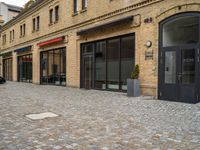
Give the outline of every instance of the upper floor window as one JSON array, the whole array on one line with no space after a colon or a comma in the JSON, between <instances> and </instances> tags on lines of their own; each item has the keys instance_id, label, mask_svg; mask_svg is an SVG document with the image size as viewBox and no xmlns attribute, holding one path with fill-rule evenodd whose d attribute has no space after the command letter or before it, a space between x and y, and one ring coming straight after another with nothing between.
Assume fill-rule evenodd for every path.
<instances>
[{"instance_id":1,"label":"upper floor window","mask_svg":"<svg viewBox=\"0 0 200 150\"><path fill-rule=\"evenodd\" d=\"M35 27L36 21L35 17L34 19L33 17L33 31L37 30L36 29L36 25Z\"/></svg>"},{"instance_id":2,"label":"upper floor window","mask_svg":"<svg viewBox=\"0 0 200 150\"><path fill-rule=\"evenodd\" d=\"M20 37L24 36L23 35L23 27L24 26L20 25Z\"/></svg>"},{"instance_id":3,"label":"upper floor window","mask_svg":"<svg viewBox=\"0 0 200 150\"><path fill-rule=\"evenodd\" d=\"M12 42L12 31L10 31L10 42Z\"/></svg>"},{"instance_id":4,"label":"upper floor window","mask_svg":"<svg viewBox=\"0 0 200 150\"><path fill-rule=\"evenodd\" d=\"M54 23L53 22L53 10L52 8L49 12L49 15L50 19L49 17L50 21L50 24Z\"/></svg>"},{"instance_id":5,"label":"upper floor window","mask_svg":"<svg viewBox=\"0 0 200 150\"><path fill-rule=\"evenodd\" d=\"M59 18L59 6L56 6L55 9L55 22L58 22Z\"/></svg>"},{"instance_id":6,"label":"upper floor window","mask_svg":"<svg viewBox=\"0 0 200 150\"><path fill-rule=\"evenodd\" d=\"M20 25L20 37L21 37L25 36L26 32L26 24L22 24L24 25Z\"/></svg>"},{"instance_id":7,"label":"upper floor window","mask_svg":"<svg viewBox=\"0 0 200 150\"><path fill-rule=\"evenodd\" d=\"M37 30L39 30L40 26L40 16L39 16L36 18L37 22Z\"/></svg>"},{"instance_id":8,"label":"upper floor window","mask_svg":"<svg viewBox=\"0 0 200 150\"><path fill-rule=\"evenodd\" d=\"M15 32L13 28L12 33L12 39L14 42L15 36Z\"/></svg>"},{"instance_id":9,"label":"upper floor window","mask_svg":"<svg viewBox=\"0 0 200 150\"><path fill-rule=\"evenodd\" d=\"M14 29L10 31L10 42L14 41Z\"/></svg>"},{"instance_id":10,"label":"upper floor window","mask_svg":"<svg viewBox=\"0 0 200 150\"><path fill-rule=\"evenodd\" d=\"M26 32L26 24L23 24L23 36L25 36Z\"/></svg>"},{"instance_id":11,"label":"upper floor window","mask_svg":"<svg viewBox=\"0 0 200 150\"><path fill-rule=\"evenodd\" d=\"M5 33L2 37L2 45L5 45L6 43L6 35Z\"/></svg>"},{"instance_id":12,"label":"upper floor window","mask_svg":"<svg viewBox=\"0 0 200 150\"><path fill-rule=\"evenodd\" d=\"M88 4L88 0L82 0L82 10L88 9L87 8Z\"/></svg>"},{"instance_id":13,"label":"upper floor window","mask_svg":"<svg viewBox=\"0 0 200 150\"><path fill-rule=\"evenodd\" d=\"M40 16L35 17L37 18L33 18L33 32L38 31L40 27Z\"/></svg>"},{"instance_id":14,"label":"upper floor window","mask_svg":"<svg viewBox=\"0 0 200 150\"><path fill-rule=\"evenodd\" d=\"M74 2L73 6L74 4L73 9L74 13L77 13L78 11L78 0L74 0L73 4Z\"/></svg>"}]
</instances>

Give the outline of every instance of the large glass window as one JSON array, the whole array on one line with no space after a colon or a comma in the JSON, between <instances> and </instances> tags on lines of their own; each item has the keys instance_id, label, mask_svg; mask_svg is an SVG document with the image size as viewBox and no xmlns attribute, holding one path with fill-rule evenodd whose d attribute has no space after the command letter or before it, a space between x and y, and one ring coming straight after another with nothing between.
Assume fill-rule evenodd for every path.
<instances>
[{"instance_id":1,"label":"large glass window","mask_svg":"<svg viewBox=\"0 0 200 150\"><path fill-rule=\"evenodd\" d=\"M107 81L108 85L107 85L109 89L119 89L119 62L120 56L119 57L120 48L120 39L113 39L108 41L107 58Z\"/></svg>"},{"instance_id":2,"label":"large glass window","mask_svg":"<svg viewBox=\"0 0 200 150\"><path fill-rule=\"evenodd\" d=\"M102 42L97 42L96 46L95 59L96 60L95 67L95 88L100 89L106 89L106 41L100 41Z\"/></svg>"},{"instance_id":3,"label":"large glass window","mask_svg":"<svg viewBox=\"0 0 200 150\"><path fill-rule=\"evenodd\" d=\"M168 84L172 84L176 83L176 51L168 51L166 52L165 53L165 83Z\"/></svg>"},{"instance_id":4,"label":"large glass window","mask_svg":"<svg viewBox=\"0 0 200 150\"><path fill-rule=\"evenodd\" d=\"M127 90L127 79L130 78L131 74L133 70L134 64L134 54L135 54L133 50L134 50L135 44L135 40L134 36L127 36L129 37L125 37L121 39L121 85L122 90Z\"/></svg>"},{"instance_id":5,"label":"large glass window","mask_svg":"<svg viewBox=\"0 0 200 150\"><path fill-rule=\"evenodd\" d=\"M91 43L82 45L82 64L84 64L84 58L89 56L93 58L91 60L92 64L94 59L94 70L93 68L94 79L92 76L92 81L94 81L94 88L92 84L92 88L100 89L117 90L122 90L126 91L127 89L127 79L131 77L131 73L133 69L134 65L135 37L132 33L132 35L123 36ZM82 67L82 87L86 88L87 86L85 83L84 74L88 72L89 74L91 71Z\"/></svg>"},{"instance_id":6,"label":"large glass window","mask_svg":"<svg viewBox=\"0 0 200 150\"><path fill-rule=\"evenodd\" d=\"M3 75L6 80L11 81L12 81L12 58L5 58L7 59L3 59Z\"/></svg>"},{"instance_id":7,"label":"large glass window","mask_svg":"<svg viewBox=\"0 0 200 150\"><path fill-rule=\"evenodd\" d=\"M189 44L198 43L199 39L199 17L197 16L183 16L185 17L180 17L176 19L165 24L164 23L163 30L163 47L165 47L181 45Z\"/></svg>"},{"instance_id":8,"label":"large glass window","mask_svg":"<svg viewBox=\"0 0 200 150\"><path fill-rule=\"evenodd\" d=\"M46 84L61 85L66 85L66 50L65 48L61 48L61 49L52 50L43 52L41 54L41 80L42 84Z\"/></svg>"},{"instance_id":9,"label":"large glass window","mask_svg":"<svg viewBox=\"0 0 200 150\"><path fill-rule=\"evenodd\" d=\"M30 53L29 55L19 56L18 59L18 81L23 82L32 82L32 56Z\"/></svg>"}]
</instances>

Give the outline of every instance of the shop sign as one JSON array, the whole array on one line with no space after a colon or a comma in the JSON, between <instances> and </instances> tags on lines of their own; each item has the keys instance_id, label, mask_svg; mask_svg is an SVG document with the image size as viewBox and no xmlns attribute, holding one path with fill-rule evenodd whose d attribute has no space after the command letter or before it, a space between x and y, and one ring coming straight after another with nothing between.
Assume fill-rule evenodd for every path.
<instances>
[{"instance_id":1,"label":"shop sign","mask_svg":"<svg viewBox=\"0 0 200 150\"><path fill-rule=\"evenodd\" d=\"M153 51L145 51L145 60L153 60Z\"/></svg>"}]
</instances>

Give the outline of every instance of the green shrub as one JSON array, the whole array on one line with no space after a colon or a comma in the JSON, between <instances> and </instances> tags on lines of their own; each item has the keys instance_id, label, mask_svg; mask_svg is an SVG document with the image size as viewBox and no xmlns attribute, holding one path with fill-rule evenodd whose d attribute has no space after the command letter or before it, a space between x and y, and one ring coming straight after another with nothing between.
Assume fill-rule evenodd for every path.
<instances>
[{"instance_id":1,"label":"green shrub","mask_svg":"<svg viewBox=\"0 0 200 150\"><path fill-rule=\"evenodd\" d=\"M134 69L131 75L131 79L138 79L139 78L140 70L139 65L135 65Z\"/></svg>"}]
</instances>

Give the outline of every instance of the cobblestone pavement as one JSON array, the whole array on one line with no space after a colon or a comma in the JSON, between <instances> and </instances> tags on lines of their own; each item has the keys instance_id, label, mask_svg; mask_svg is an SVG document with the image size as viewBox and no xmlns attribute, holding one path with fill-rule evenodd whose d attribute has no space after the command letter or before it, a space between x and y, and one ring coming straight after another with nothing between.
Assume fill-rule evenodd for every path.
<instances>
[{"instance_id":1,"label":"cobblestone pavement","mask_svg":"<svg viewBox=\"0 0 200 150\"><path fill-rule=\"evenodd\" d=\"M200 149L200 104L194 105L190 104L153 100L145 98L127 98L124 93L107 92L91 90L89 91L63 87L45 86L22 83L7 82L9 83L0 86L0 149L17 150L52 150L66 149L85 150L133 150L137 149L144 150L152 149L157 150L170 150L174 149L181 150ZM59 115L59 117L34 121L26 118L26 115L36 113L43 113L46 112L51 112Z\"/></svg>"}]
</instances>

